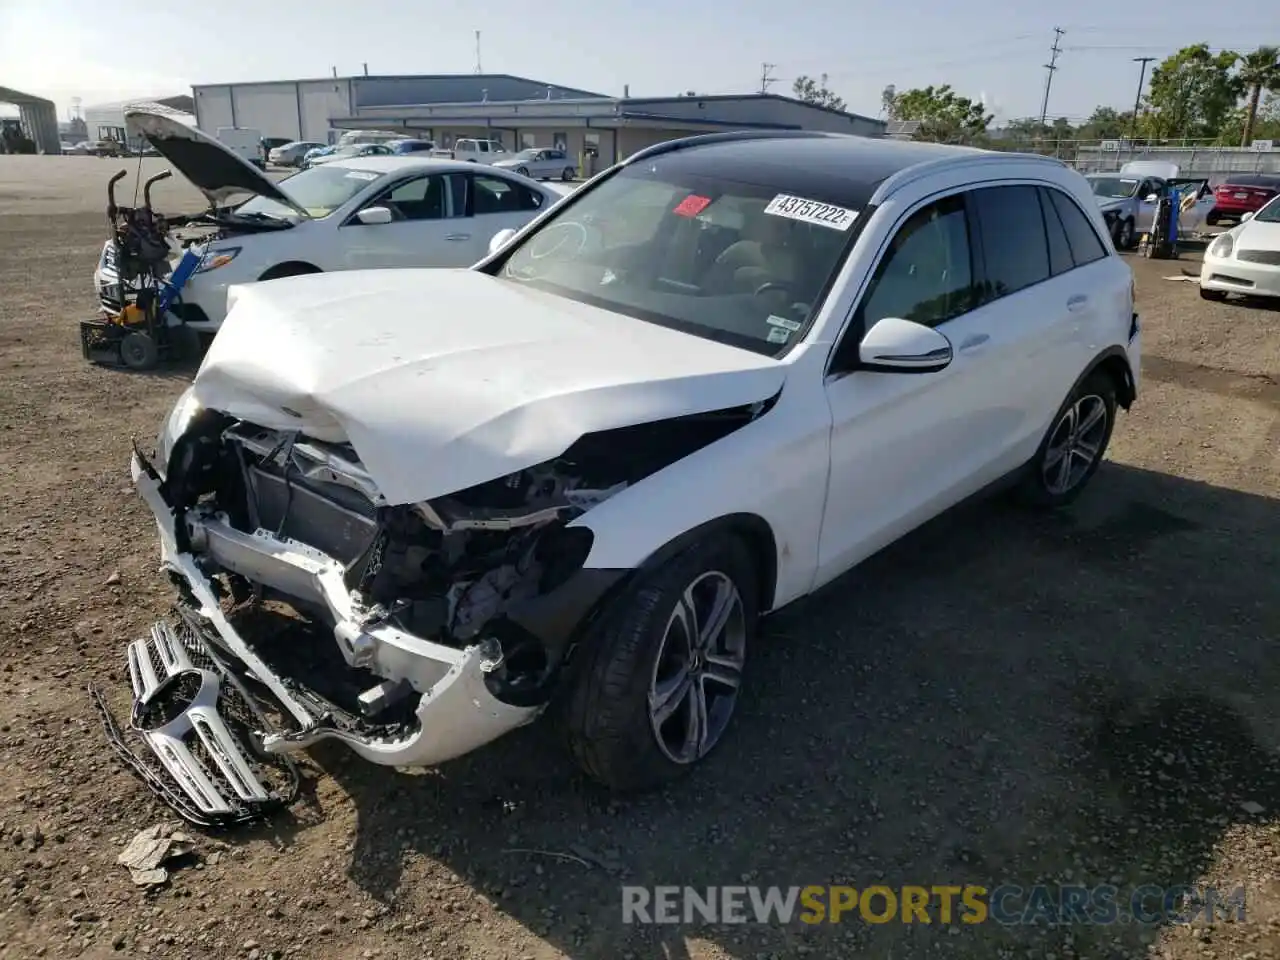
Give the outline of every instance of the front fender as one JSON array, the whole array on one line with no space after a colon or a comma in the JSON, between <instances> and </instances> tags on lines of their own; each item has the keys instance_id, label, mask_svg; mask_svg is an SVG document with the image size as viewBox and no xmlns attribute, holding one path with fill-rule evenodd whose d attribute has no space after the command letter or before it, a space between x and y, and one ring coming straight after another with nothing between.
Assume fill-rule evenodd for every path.
<instances>
[{"instance_id":1,"label":"front fender","mask_svg":"<svg viewBox=\"0 0 1280 960\"><path fill-rule=\"evenodd\" d=\"M820 378L790 376L775 406L756 420L604 501L574 522L593 531L593 544L583 568L633 570L641 567L682 536L709 523L739 515L766 524L772 546L776 583L772 605L763 597L764 608L778 607L810 591L817 568L817 547L822 521L828 470L831 421Z\"/></svg>"}]
</instances>

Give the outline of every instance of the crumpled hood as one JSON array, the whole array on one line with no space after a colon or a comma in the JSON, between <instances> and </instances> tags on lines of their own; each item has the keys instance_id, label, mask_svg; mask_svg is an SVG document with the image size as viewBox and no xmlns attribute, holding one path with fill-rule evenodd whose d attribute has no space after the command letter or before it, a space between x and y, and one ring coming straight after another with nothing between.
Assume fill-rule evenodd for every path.
<instances>
[{"instance_id":1,"label":"crumpled hood","mask_svg":"<svg viewBox=\"0 0 1280 960\"><path fill-rule=\"evenodd\" d=\"M270 428L301 431L315 439L351 443L384 497L392 504L414 503L461 490L556 457L586 433L768 400L782 387L786 366L773 359L559 297L470 270L396 269L342 272L281 279L230 288L227 315L194 382L193 395L201 405Z\"/></svg>"}]
</instances>

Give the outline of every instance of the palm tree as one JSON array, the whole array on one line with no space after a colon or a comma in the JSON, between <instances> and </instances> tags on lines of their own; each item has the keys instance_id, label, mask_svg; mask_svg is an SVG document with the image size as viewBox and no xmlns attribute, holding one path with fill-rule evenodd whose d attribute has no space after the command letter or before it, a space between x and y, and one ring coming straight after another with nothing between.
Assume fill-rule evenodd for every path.
<instances>
[{"instance_id":1,"label":"palm tree","mask_svg":"<svg viewBox=\"0 0 1280 960\"><path fill-rule=\"evenodd\" d=\"M1245 147L1250 145L1257 116L1261 94L1264 89L1274 91L1280 89L1280 47L1264 46L1242 57L1238 79L1248 90L1248 103L1241 145Z\"/></svg>"}]
</instances>

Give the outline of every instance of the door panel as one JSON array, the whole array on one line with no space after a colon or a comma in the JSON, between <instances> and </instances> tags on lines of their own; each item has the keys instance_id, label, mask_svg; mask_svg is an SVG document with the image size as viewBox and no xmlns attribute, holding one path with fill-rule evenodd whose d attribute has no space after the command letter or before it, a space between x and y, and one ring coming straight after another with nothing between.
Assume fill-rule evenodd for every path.
<instances>
[{"instance_id":1,"label":"door panel","mask_svg":"<svg viewBox=\"0 0 1280 960\"><path fill-rule=\"evenodd\" d=\"M414 177L393 186L367 203L366 207L387 206L398 219L390 223L365 225L354 219L337 230L344 261L350 269L401 267L449 266L451 249L446 237L450 231L449 206L446 180L440 175Z\"/></svg>"},{"instance_id":2,"label":"door panel","mask_svg":"<svg viewBox=\"0 0 1280 960\"><path fill-rule=\"evenodd\" d=\"M955 194L912 213L898 227L836 353L835 371L826 388L833 419L829 488L819 549L818 580L823 583L975 490L975 477L993 457L992 447L1010 413L1003 407L994 360L1001 352L985 308L972 308L980 299L964 196ZM885 373L856 369L856 343L877 321L895 316L935 327L950 339L955 357L946 369L932 373Z\"/></svg>"}]
</instances>

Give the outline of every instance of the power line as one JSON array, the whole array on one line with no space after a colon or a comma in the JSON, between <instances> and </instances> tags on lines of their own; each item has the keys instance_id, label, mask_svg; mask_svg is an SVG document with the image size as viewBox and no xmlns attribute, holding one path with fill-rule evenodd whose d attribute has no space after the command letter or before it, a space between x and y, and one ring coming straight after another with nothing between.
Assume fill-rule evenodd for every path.
<instances>
[{"instance_id":1,"label":"power line","mask_svg":"<svg viewBox=\"0 0 1280 960\"><path fill-rule=\"evenodd\" d=\"M1054 27L1055 38L1051 51L1050 62L1045 65L1047 72L1040 121L1041 128L1045 123L1053 77L1057 69L1056 62L1061 49L1059 45L1059 40L1065 32L1061 27Z\"/></svg>"},{"instance_id":2,"label":"power line","mask_svg":"<svg viewBox=\"0 0 1280 960\"><path fill-rule=\"evenodd\" d=\"M766 94L770 85L777 80L769 74L777 65L765 62L762 67L760 82L760 94Z\"/></svg>"}]
</instances>

